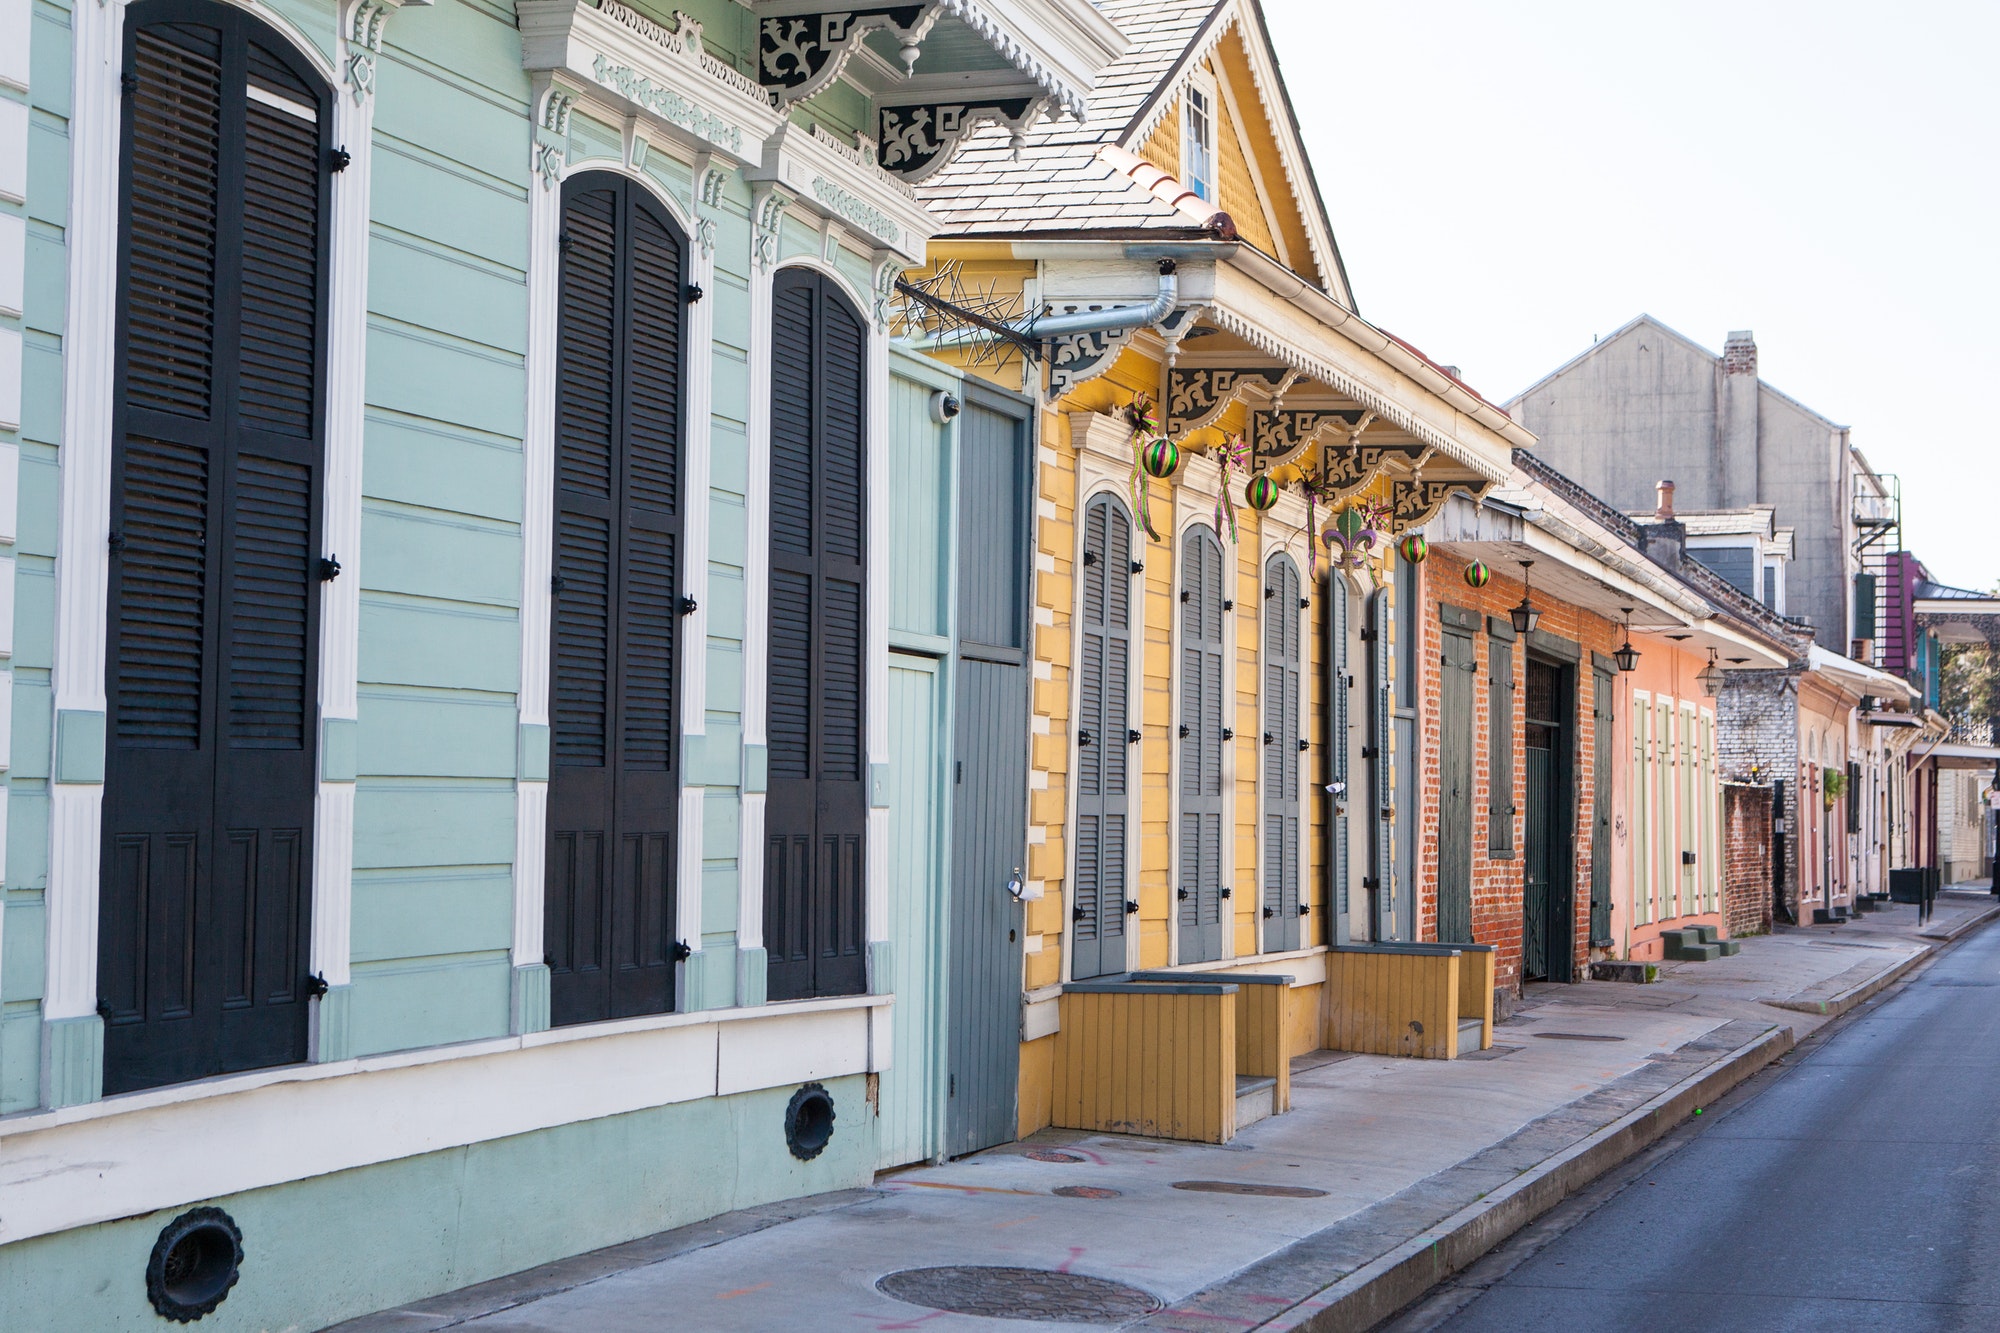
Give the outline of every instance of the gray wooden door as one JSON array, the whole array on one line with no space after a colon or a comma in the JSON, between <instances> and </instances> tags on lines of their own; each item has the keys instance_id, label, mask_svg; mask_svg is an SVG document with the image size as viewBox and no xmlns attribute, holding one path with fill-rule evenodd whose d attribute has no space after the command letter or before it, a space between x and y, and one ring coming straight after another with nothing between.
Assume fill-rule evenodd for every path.
<instances>
[{"instance_id":1,"label":"gray wooden door","mask_svg":"<svg viewBox=\"0 0 2000 1333\"><path fill-rule=\"evenodd\" d=\"M1301 640L1303 609L1299 571L1289 556L1280 552L1267 562L1264 593L1263 770L1263 947L1267 952L1301 948L1302 917L1309 909L1300 896L1300 786L1302 681Z\"/></svg>"},{"instance_id":2,"label":"gray wooden door","mask_svg":"<svg viewBox=\"0 0 2000 1333\"><path fill-rule=\"evenodd\" d=\"M1220 893L1224 851L1222 758L1224 744L1233 734L1225 727L1224 654L1224 618L1230 603L1225 585L1225 564L1220 544L1206 527L1188 528L1182 548L1180 600L1181 624L1178 851L1177 901L1180 962L1212 961L1222 957L1223 915Z\"/></svg>"},{"instance_id":3,"label":"gray wooden door","mask_svg":"<svg viewBox=\"0 0 2000 1333\"><path fill-rule=\"evenodd\" d=\"M1575 837L1572 774L1574 668L1530 657L1527 663L1523 726L1525 757L1523 975L1529 979L1571 980Z\"/></svg>"},{"instance_id":4,"label":"gray wooden door","mask_svg":"<svg viewBox=\"0 0 2000 1333\"><path fill-rule=\"evenodd\" d=\"M1471 883L1474 794L1473 752L1475 679L1477 667L1476 640L1467 624L1449 620L1443 627L1441 675L1439 689L1439 790L1437 940L1458 943L1473 943ZM1457 613L1457 608L1445 608L1447 616ZM1465 612L1465 620L1477 621Z\"/></svg>"},{"instance_id":5,"label":"gray wooden door","mask_svg":"<svg viewBox=\"0 0 2000 1333\"><path fill-rule=\"evenodd\" d=\"M1126 971L1127 824L1129 804L1128 690L1129 686L1132 520L1126 508L1111 495L1098 495L1087 507L1079 594L1080 646L1076 761L1078 768L1072 907L1071 977L1079 980Z\"/></svg>"},{"instance_id":6,"label":"gray wooden door","mask_svg":"<svg viewBox=\"0 0 2000 1333\"><path fill-rule=\"evenodd\" d=\"M1611 922L1613 740L1615 721L1614 684L1613 675L1601 669L1593 671L1594 704L1593 708L1594 736L1591 902L1590 907L1590 943L1607 947L1611 942Z\"/></svg>"},{"instance_id":7,"label":"gray wooden door","mask_svg":"<svg viewBox=\"0 0 2000 1333\"><path fill-rule=\"evenodd\" d=\"M1029 530L1032 448L1026 421L968 401L959 425L958 627L947 1053L946 1154L957 1156L1016 1138L1022 970L1022 906L1008 891L1009 879L1025 871L1029 724L1028 591L1032 560Z\"/></svg>"}]
</instances>

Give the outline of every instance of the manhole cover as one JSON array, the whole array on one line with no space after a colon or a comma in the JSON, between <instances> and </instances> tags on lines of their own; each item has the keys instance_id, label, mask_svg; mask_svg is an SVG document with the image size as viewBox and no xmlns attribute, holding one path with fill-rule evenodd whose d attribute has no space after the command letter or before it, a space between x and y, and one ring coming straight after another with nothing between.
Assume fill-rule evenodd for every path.
<instances>
[{"instance_id":1,"label":"manhole cover","mask_svg":"<svg viewBox=\"0 0 2000 1333\"><path fill-rule=\"evenodd\" d=\"M1022 1154L1029 1159L1042 1162L1073 1164L1085 1161L1083 1157L1074 1154L1045 1149L1033 1149Z\"/></svg>"},{"instance_id":2,"label":"manhole cover","mask_svg":"<svg viewBox=\"0 0 2000 1333\"><path fill-rule=\"evenodd\" d=\"M1122 1191L1105 1187L1083 1186L1064 1186L1053 1189L1052 1194L1060 1197L1084 1199L1107 1199L1121 1197Z\"/></svg>"},{"instance_id":3,"label":"manhole cover","mask_svg":"<svg viewBox=\"0 0 2000 1333\"><path fill-rule=\"evenodd\" d=\"M1019 1267L987 1266L947 1266L905 1270L887 1275L876 1283L877 1290L895 1299L936 1310L994 1318L1054 1323L1119 1323L1159 1311L1163 1303L1145 1291L1103 1279L1078 1274Z\"/></svg>"},{"instance_id":4,"label":"manhole cover","mask_svg":"<svg viewBox=\"0 0 2000 1333\"><path fill-rule=\"evenodd\" d=\"M1316 1188L1227 1181L1197 1180L1174 1182L1172 1188L1186 1191L1270 1197L1300 1198L1323 1197L1327 1192Z\"/></svg>"},{"instance_id":5,"label":"manhole cover","mask_svg":"<svg viewBox=\"0 0 2000 1333\"><path fill-rule=\"evenodd\" d=\"M1625 1037L1612 1035L1557 1032L1536 1032L1531 1034L1534 1038L1573 1041L1616 1042L1626 1041Z\"/></svg>"}]
</instances>

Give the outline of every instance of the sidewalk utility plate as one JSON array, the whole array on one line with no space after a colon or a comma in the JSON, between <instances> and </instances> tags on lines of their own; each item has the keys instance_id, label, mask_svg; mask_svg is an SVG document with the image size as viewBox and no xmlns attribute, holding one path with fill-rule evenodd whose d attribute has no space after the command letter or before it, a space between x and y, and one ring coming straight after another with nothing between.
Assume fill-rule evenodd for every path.
<instances>
[{"instance_id":1,"label":"sidewalk utility plate","mask_svg":"<svg viewBox=\"0 0 2000 1333\"><path fill-rule=\"evenodd\" d=\"M1064 1186L1053 1189L1052 1194L1060 1197L1086 1199L1107 1199L1121 1197L1122 1191L1105 1187L1083 1186Z\"/></svg>"},{"instance_id":2,"label":"sidewalk utility plate","mask_svg":"<svg viewBox=\"0 0 2000 1333\"><path fill-rule=\"evenodd\" d=\"M1621 1042L1627 1039L1622 1036L1599 1034L1592 1034L1557 1032L1538 1032L1531 1034L1535 1038L1556 1040L1610 1042Z\"/></svg>"},{"instance_id":3,"label":"sidewalk utility plate","mask_svg":"<svg viewBox=\"0 0 2000 1333\"><path fill-rule=\"evenodd\" d=\"M1172 1188L1187 1191L1270 1197L1301 1198L1324 1197L1327 1191L1314 1188L1228 1181L1196 1180L1173 1182Z\"/></svg>"},{"instance_id":4,"label":"sidewalk utility plate","mask_svg":"<svg viewBox=\"0 0 2000 1333\"><path fill-rule=\"evenodd\" d=\"M1075 1154L1045 1149L1033 1149L1022 1154L1031 1160L1054 1163L1081 1163L1085 1158Z\"/></svg>"},{"instance_id":5,"label":"sidewalk utility plate","mask_svg":"<svg viewBox=\"0 0 2000 1333\"><path fill-rule=\"evenodd\" d=\"M994 1266L947 1266L904 1270L884 1276L875 1284L878 1290L894 1299L941 1311L993 1318L1052 1323L1089 1323L1116 1324L1157 1312L1164 1303L1145 1291L1100 1278L1033 1268Z\"/></svg>"}]
</instances>

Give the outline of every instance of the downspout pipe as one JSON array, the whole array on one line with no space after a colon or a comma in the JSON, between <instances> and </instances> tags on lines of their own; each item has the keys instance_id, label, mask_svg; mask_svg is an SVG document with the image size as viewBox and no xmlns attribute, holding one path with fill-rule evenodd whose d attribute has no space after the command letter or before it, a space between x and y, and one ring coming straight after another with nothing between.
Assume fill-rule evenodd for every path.
<instances>
[{"instance_id":1,"label":"downspout pipe","mask_svg":"<svg viewBox=\"0 0 2000 1333\"><path fill-rule=\"evenodd\" d=\"M1156 324L1172 313L1178 301L1178 284L1175 259L1163 258L1158 261L1159 269L1158 290L1152 301L1144 305L1128 305L1056 315L1034 317L1013 326L1027 338L1042 339Z\"/></svg>"}]
</instances>

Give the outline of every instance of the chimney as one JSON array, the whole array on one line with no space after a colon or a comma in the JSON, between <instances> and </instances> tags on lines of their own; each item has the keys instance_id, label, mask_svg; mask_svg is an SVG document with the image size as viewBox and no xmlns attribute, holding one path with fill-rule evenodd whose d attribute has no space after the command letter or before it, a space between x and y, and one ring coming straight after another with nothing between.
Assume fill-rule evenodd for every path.
<instances>
[{"instance_id":1,"label":"chimney","mask_svg":"<svg viewBox=\"0 0 2000 1333\"><path fill-rule=\"evenodd\" d=\"M1675 481L1662 480L1657 483L1658 502L1654 522L1641 525L1643 550L1648 559L1666 569L1676 573L1680 570L1685 553L1685 528L1676 518L1674 509Z\"/></svg>"},{"instance_id":2,"label":"chimney","mask_svg":"<svg viewBox=\"0 0 2000 1333\"><path fill-rule=\"evenodd\" d=\"M1757 348L1751 330L1729 332L1722 360L1722 373L1717 405L1717 498L1722 508L1744 508L1758 502L1758 407L1759 385Z\"/></svg>"}]
</instances>

